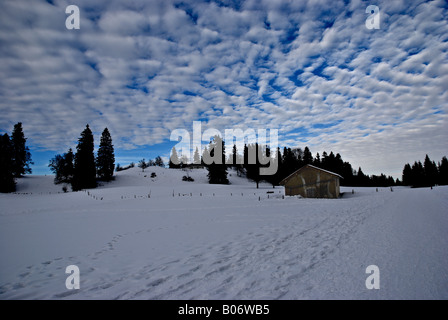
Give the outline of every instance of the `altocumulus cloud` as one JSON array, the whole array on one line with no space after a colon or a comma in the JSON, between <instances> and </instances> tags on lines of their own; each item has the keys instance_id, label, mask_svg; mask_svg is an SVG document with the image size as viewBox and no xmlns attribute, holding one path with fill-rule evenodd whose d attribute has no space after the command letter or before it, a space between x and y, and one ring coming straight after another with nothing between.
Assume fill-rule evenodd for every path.
<instances>
[{"instance_id":1,"label":"altocumulus cloud","mask_svg":"<svg viewBox=\"0 0 448 320\"><path fill-rule=\"evenodd\" d=\"M88 122L98 135L106 125L113 135L117 152L133 149L144 150L149 146L166 143L173 128L191 128L193 120L203 120L203 128L279 128L280 144L295 147L309 146L313 152L335 150L356 166L360 164L367 173L383 172L399 176L404 163L423 158L426 152L435 160L447 153L448 75L448 4L444 1L378 1L381 18L380 30L368 30L365 26L367 1L361 1L158 1L37 1L5 0L0 3L0 131L10 131L14 123L22 121L33 149L61 151L74 146L74 140ZM65 7L71 4L78 5L81 15L81 30L65 29Z\"/></svg>"}]
</instances>

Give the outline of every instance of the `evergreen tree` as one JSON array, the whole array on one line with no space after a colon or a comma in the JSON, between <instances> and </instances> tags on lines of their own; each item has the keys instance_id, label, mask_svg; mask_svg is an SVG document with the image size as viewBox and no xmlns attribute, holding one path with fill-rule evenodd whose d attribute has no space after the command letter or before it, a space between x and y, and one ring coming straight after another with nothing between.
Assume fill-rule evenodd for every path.
<instances>
[{"instance_id":1,"label":"evergreen tree","mask_svg":"<svg viewBox=\"0 0 448 320\"><path fill-rule=\"evenodd\" d=\"M415 161L412 167L412 169L411 182L413 187L420 187L424 186L425 182L425 172L422 163L419 161Z\"/></svg>"},{"instance_id":2,"label":"evergreen tree","mask_svg":"<svg viewBox=\"0 0 448 320\"><path fill-rule=\"evenodd\" d=\"M71 148L70 148L68 152L64 154L64 169L63 167L64 176L66 177L67 181L65 182L70 183L71 183L72 180L74 175L74 163L75 157Z\"/></svg>"},{"instance_id":3,"label":"evergreen tree","mask_svg":"<svg viewBox=\"0 0 448 320\"><path fill-rule=\"evenodd\" d=\"M0 192L4 193L11 192L15 191L15 185L13 167L13 160L12 162L13 154L13 149L9 135L5 133L4 135L0 135Z\"/></svg>"},{"instance_id":4,"label":"evergreen tree","mask_svg":"<svg viewBox=\"0 0 448 320\"><path fill-rule=\"evenodd\" d=\"M272 176L272 181L274 185L279 185L279 184L284 177L282 175L283 165L283 161L281 152L279 147L277 147L275 159L276 162L277 160L277 169L276 173Z\"/></svg>"},{"instance_id":5,"label":"evergreen tree","mask_svg":"<svg viewBox=\"0 0 448 320\"><path fill-rule=\"evenodd\" d=\"M146 163L144 158L138 162L138 167L142 169L142 172L144 172L144 171L148 166L148 164Z\"/></svg>"},{"instance_id":6,"label":"evergreen tree","mask_svg":"<svg viewBox=\"0 0 448 320\"><path fill-rule=\"evenodd\" d=\"M206 167L208 166L208 163L205 162L205 159L209 159L210 157L210 153L207 146L205 146L202 154L201 160L201 164Z\"/></svg>"},{"instance_id":7,"label":"evergreen tree","mask_svg":"<svg viewBox=\"0 0 448 320\"><path fill-rule=\"evenodd\" d=\"M229 182L227 176L227 167L225 162L226 158L225 153L225 148L224 141L219 136L215 136L210 144L209 152L212 160L213 158L213 162L207 166L209 183L212 184L228 184Z\"/></svg>"},{"instance_id":8,"label":"evergreen tree","mask_svg":"<svg viewBox=\"0 0 448 320\"><path fill-rule=\"evenodd\" d=\"M229 157L229 162L230 164L233 168L237 168L239 164L238 162L240 162L239 160L237 147L235 143L232 148L232 153Z\"/></svg>"},{"instance_id":9,"label":"evergreen tree","mask_svg":"<svg viewBox=\"0 0 448 320\"><path fill-rule=\"evenodd\" d=\"M341 185L348 186L349 186L353 185L354 181L353 170L351 164L348 162L343 162L341 171L337 172L339 174L344 178L341 181Z\"/></svg>"},{"instance_id":10,"label":"evergreen tree","mask_svg":"<svg viewBox=\"0 0 448 320\"><path fill-rule=\"evenodd\" d=\"M158 155L155 159L154 164L155 166L164 167L165 165L163 159L159 156Z\"/></svg>"},{"instance_id":11,"label":"evergreen tree","mask_svg":"<svg viewBox=\"0 0 448 320\"><path fill-rule=\"evenodd\" d=\"M200 157L198 148L197 146L194 153L193 160L195 165L200 165L201 163L201 157Z\"/></svg>"},{"instance_id":12,"label":"evergreen tree","mask_svg":"<svg viewBox=\"0 0 448 320\"><path fill-rule=\"evenodd\" d=\"M446 156L444 156L441 161L438 168L439 174L438 183L441 185L448 185L448 160Z\"/></svg>"},{"instance_id":13,"label":"evergreen tree","mask_svg":"<svg viewBox=\"0 0 448 320\"><path fill-rule=\"evenodd\" d=\"M313 158L312 154L309 149L308 146L306 146L303 153L303 163L304 165L309 164L313 164Z\"/></svg>"},{"instance_id":14,"label":"evergreen tree","mask_svg":"<svg viewBox=\"0 0 448 320\"><path fill-rule=\"evenodd\" d=\"M71 148L69 151L63 155L57 155L50 160L49 167L51 171L55 174L54 182L55 184L66 183L71 183L73 178L74 172L74 156Z\"/></svg>"},{"instance_id":15,"label":"evergreen tree","mask_svg":"<svg viewBox=\"0 0 448 320\"><path fill-rule=\"evenodd\" d=\"M403 185L409 186L412 185L412 169L410 164L409 163L404 166L402 174L402 179Z\"/></svg>"},{"instance_id":16,"label":"evergreen tree","mask_svg":"<svg viewBox=\"0 0 448 320\"><path fill-rule=\"evenodd\" d=\"M84 188L92 188L96 187L96 173L94 151L94 140L92 132L87 124L78 141L77 150L75 157L74 174L72 182L72 189L75 191L80 190Z\"/></svg>"},{"instance_id":17,"label":"evergreen tree","mask_svg":"<svg viewBox=\"0 0 448 320\"><path fill-rule=\"evenodd\" d=\"M180 168L184 168L188 166L189 162L189 160L187 156L186 155L182 155L180 158L180 162L179 166Z\"/></svg>"},{"instance_id":18,"label":"evergreen tree","mask_svg":"<svg viewBox=\"0 0 448 320\"><path fill-rule=\"evenodd\" d=\"M259 161L259 158L261 155L262 150L258 143L254 143L256 144L250 144L247 146L247 150L248 162L245 164L246 168L246 174L247 178L255 182L256 184L257 190L259 187L259 183L262 179L262 176L260 174L260 169L261 165Z\"/></svg>"},{"instance_id":19,"label":"evergreen tree","mask_svg":"<svg viewBox=\"0 0 448 320\"><path fill-rule=\"evenodd\" d=\"M108 181L112 180L115 164L114 147L113 147L111 135L110 134L108 128L105 128L102 134L96 160L97 172L98 176L101 180Z\"/></svg>"},{"instance_id":20,"label":"evergreen tree","mask_svg":"<svg viewBox=\"0 0 448 320\"><path fill-rule=\"evenodd\" d=\"M321 161L319 153L317 153L315 158L313 162L313 165L317 167L321 167Z\"/></svg>"},{"instance_id":21,"label":"evergreen tree","mask_svg":"<svg viewBox=\"0 0 448 320\"><path fill-rule=\"evenodd\" d=\"M179 158L175 147L173 147L169 162L169 168L179 168L180 163L180 159Z\"/></svg>"},{"instance_id":22,"label":"evergreen tree","mask_svg":"<svg viewBox=\"0 0 448 320\"><path fill-rule=\"evenodd\" d=\"M294 160L294 164L292 167L292 172L294 172L304 166L304 162L303 159L304 153L302 149L300 148L295 148L291 150Z\"/></svg>"},{"instance_id":23,"label":"evergreen tree","mask_svg":"<svg viewBox=\"0 0 448 320\"><path fill-rule=\"evenodd\" d=\"M283 152L282 179L285 178L294 172L298 169L300 164L290 148L285 147Z\"/></svg>"},{"instance_id":24,"label":"evergreen tree","mask_svg":"<svg viewBox=\"0 0 448 320\"><path fill-rule=\"evenodd\" d=\"M275 175L278 171L277 153L274 155L272 155L269 146L265 145L265 155L266 159L262 162L268 161L267 164L261 166L266 168L272 166L277 166L277 170L274 174L262 176L262 179L271 184L274 189L277 184L278 186ZM279 150L275 150L276 153Z\"/></svg>"},{"instance_id":25,"label":"evergreen tree","mask_svg":"<svg viewBox=\"0 0 448 320\"><path fill-rule=\"evenodd\" d=\"M11 138L12 153L13 173L15 177L19 177L27 173L32 173L32 169L30 168L30 164L34 164L31 160L31 154L26 146L26 139L24 135L21 122L16 124L15 123Z\"/></svg>"},{"instance_id":26,"label":"evergreen tree","mask_svg":"<svg viewBox=\"0 0 448 320\"><path fill-rule=\"evenodd\" d=\"M434 161L431 161L427 153L424 162L424 166L425 180L424 185L427 186L432 186L436 184L437 182L438 174L438 170L436 165Z\"/></svg>"},{"instance_id":27,"label":"evergreen tree","mask_svg":"<svg viewBox=\"0 0 448 320\"><path fill-rule=\"evenodd\" d=\"M327 154L325 150L322 154L321 161L321 168L326 169L327 169L328 154Z\"/></svg>"},{"instance_id":28,"label":"evergreen tree","mask_svg":"<svg viewBox=\"0 0 448 320\"><path fill-rule=\"evenodd\" d=\"M356 182L357 180L356 184L359 186L368 186L369 184L369 177L364 174L360 166L357 173Z\"/></svg>"}]
</instances>

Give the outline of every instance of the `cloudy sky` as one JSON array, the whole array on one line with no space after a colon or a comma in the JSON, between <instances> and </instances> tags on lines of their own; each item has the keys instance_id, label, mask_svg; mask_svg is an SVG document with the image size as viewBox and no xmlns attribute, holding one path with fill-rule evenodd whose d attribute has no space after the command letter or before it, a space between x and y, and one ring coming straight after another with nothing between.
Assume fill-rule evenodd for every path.
<instances>
[{"instance_id":1,"label":"cloudy sky","mask_svg":"<svg viewBox=\"0 0 448 320\"><path fill-rule=\"evenodd\" d=\"M269 0L163 1L59 0L49 1L1 0L0 5L0 132L11 132L14 124L21 121L35 161L34 172L44 173L50 157L75 147L80 133L88 122L95 135L96 146L103 128L108 126L113 138L118 162L123 164L158 155L168 156L171 145L170 134L174 129L183 128L192 131L193 121L202 121L202 129L261 128L279 129L279 146L302 147L309 146L313 153L333 150L368 174L385 173L400 177L404 163L423 159L426 153L436 161L448 153L448 5L445 0L427 1L398 1ZM67 30L65 8L72 4L80 7L80 30ZM366 9L372 3L380 9L380 29L366 29L365 22L368 16Z\"/></svg>"}]
</instances>

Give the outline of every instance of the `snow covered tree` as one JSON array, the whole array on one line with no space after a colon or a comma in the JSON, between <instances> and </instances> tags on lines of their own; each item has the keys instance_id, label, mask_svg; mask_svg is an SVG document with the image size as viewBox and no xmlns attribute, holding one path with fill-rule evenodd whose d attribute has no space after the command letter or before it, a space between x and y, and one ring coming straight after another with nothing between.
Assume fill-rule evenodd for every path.
<instances>
[{"instance_id":1,"label":"snow covered tree","mask_svg":"<svg viewBox=\"0 0 448 320\"><path fill-rule=\"evenodd\" d=\"M105 128L103 132L101 137L100 144L97 155L96 164L98 177L102 180L106 181L110 181L112 179L114 170L115 164L114 148L112 143L112 139L108 128Z\"/></svg>"},{"instance_id":2,"label":"snow covered tree","mask_svg":"<svg viewBox=\"0 0 448 320\"><path fill-rule=\"evenodd\" d=\"M85 188L92 188L96 187L96 171L94 151L94 140L92 132L87 124L78 141L77 150L75 157L74 171L74 175L72 181L72 189L76 191Z\"/></svg>"},{"instance_id":3,"label":"snow covered tree","mask_svg":"<svg viewBox=\"0 0 448 320\"><path fill-rule=\"evenodd\" d=\"M15 186L12 156L13 158L13 150L10 139L9 135L5 133L4 135L0 135L0 192L4 193L11 192L15 191Z\"/></svg>"},{"instance_id":4,"label":"snow covered tree","mask_svg":"<svg viewBox=\"0 0 448 320\"><path fill-rule=\"evenodd\" d=\"M24 135L21 122L16 124L15 123L11 138L12 153L13 173L15 177L19 177L27 173L32 173L32 170L29 165L34 163L31 160L31 154L26 146L26 139Z\"/></svg>"},{"instance_id":5,"label":"snow covered tree","mask_svg":"<svg viewBox=\"0 0 448 320\"><path fill-rule=\"evenodd\" d=\"M229 182L227 176L227 167L225 162L226 158L225 153L225 148L224 141L218 136L214 136L213 140L210 144L209 150L210 154L210 158L213 159L212 163L207 166L209 183L212 184L228 184Z\"/></svg>"}]
</instances>

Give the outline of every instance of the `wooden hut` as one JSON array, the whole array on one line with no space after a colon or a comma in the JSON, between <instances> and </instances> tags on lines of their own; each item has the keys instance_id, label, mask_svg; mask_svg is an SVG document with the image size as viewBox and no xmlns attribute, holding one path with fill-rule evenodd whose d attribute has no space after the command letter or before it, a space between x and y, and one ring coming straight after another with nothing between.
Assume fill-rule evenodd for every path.
<instances>
[{"instance_id":1,"label":"wooden hut","mask_svg":"<svg viewBox=\"0 0 448 320\"><path fill-rule=\"evenodd\" d=\"M292 196L299 195L305 198L338 198L340 194L340 182L341 176L335 173L310 165L305 165L281 181L279 185L284 185L285 189L285 195Z\"/></svg>"}]
</instances>

